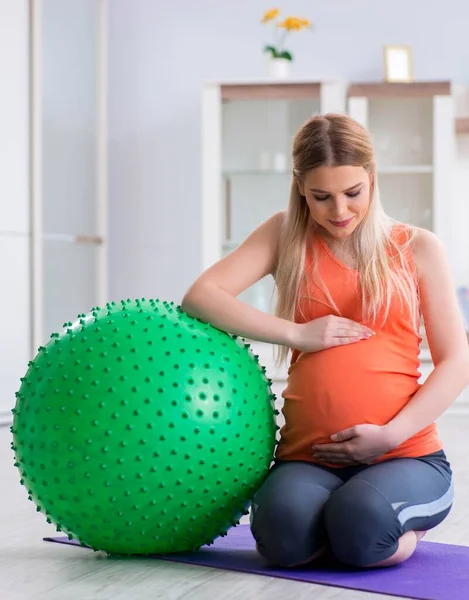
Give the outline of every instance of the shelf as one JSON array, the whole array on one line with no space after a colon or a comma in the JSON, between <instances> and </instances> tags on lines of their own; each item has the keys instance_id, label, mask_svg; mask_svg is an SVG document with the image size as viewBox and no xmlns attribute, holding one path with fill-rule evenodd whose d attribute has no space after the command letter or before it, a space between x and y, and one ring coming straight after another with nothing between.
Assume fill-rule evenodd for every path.
<instances>
[{"instance_id":1,"label":"shelf","mask_svg":"<svg viewBox=\"0 0 469 600\"><path fill-rule=\"evenodd\" d=\"M320 99L321 83L292 83L286 82L242 84L226 84L221 86L221 101L250 100L281 100Z\"/></svg>"},{"instance_id":2,"label":"shelf","mask_svg":"<svg viewBox=\"0 0 469 600\"><path fill-rule=\"evenodd\" d=\"M297 81L276 81L268 80L264 82L243 82L224 83L220 84L222 101L245 100L270 100L274 99L283 100L316 99L320 97L321 83L309 81L305 82ZM386 98L398 98L429 97L437 95L451 95L451 83L447 81L430 81L426 82L394 83L382 82L353 83L349 86L347 92L348 97L367 97L371 99Z\"/></svg>"},{"instance_id":3,"label":"shelf","mask_svg":"<svg viewBox=\"0 0 469 600\"><path fill-rule=\"evenodd\" d=\"M455 128L456 134L469 134L469 116L464 116L466 117L460 117L456 118L455 123Z\"/></svg>"},{"instance_id":4,"label":"shelf","mask_svg":"<svg viewBox=\"0 0 469 600\"><path fill-rule=\"evenodd\" d=\"M378 167L378 174L433 174L433 165L391 165L387 166ZM225 179L230 179L236 177L283 177L292 175L291 171L261 170L242 170L238 171L227 171L222 174Z\"/></svg>"},{"instance_id":5,"label":"shelf","mask_svg":"<svg viewBox=\"0 0 469 600\"><path fill-rule=\"evenodd\" d=\"M388 166L378 167L378 174L429 174L433 173L433 165L399 165L397 166Z\"/></svg>"},{"instance_id":6,"label":"shelf","mask_svg":"<svg viewBox=\"0 0 469 600\"><path fill-rule=\"evenodd\" d=\"M223 172L224 179L229 179L235 177L263 177L267 176L269 177L290 176L292 175L291 171L277 170L263 170L261 169L257 170L252 170L227 171Z\"/></svg>"},{"instance_id":7,"label":"shelf","mask_svg":"<svg viewBox=\"0 0 469 600\"><path fill-rule=\"evenodd\" d=\"M430 97L437 95L451 95L451 83L448 81L431 81L429 82L391 83L382 82L370 83L354 83L348 87L348 97L365 97L372 99L405 98Z\"/></svg>"}]
</instances>

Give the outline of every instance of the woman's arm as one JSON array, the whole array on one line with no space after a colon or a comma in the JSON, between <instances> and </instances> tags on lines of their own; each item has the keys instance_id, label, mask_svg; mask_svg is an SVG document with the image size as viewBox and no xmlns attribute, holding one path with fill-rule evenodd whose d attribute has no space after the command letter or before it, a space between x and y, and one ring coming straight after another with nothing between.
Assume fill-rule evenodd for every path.
<instances>
[{"instance_id":1,"label":"woman's arm","mask_svg":"<svg viewBox=\"0 0 469 600\"><path fill-rule=\"evenodd\" d=\"M236 298L239 294L267 275L275 273L277 262L278 244L285 213L277 213L259 227L232 253L205 271L194 283L184 297L181 306L182 310L191 316L197 317L221 330L250 339L295 348L304 352L314 352L342 344L354 343L368 338L372 333L368 328L358 323L332 315L301 324L295 323L258 310Z\"/></svg>"},{"instance_id":2,"label":"woman's arm","mask_svg":"<svg viewBox=\"0 0 469 600\"><path fill-rule=\"evenodd\" d=\"M236 296L266 276L275 272L277 260L277 247L285 213L277 213L253 231L237 249L208 269L197 279L184 296L181 306L182 310L191 316L199 318L224 331L247 338L285 346L293 346L295 324L260 311L238 299Z\"/></svg>"},{"instance_id":3,"label":"woman's arm","mask_svg":"<svg viewBox=\"0 0 469 600\"><path fill-rule=\"evenodd\" d=\"M442 245L435 235L425 230L418 230L415 242L414 254L419 276L421 307L431 354L435 368L420 389L406 406L386 427L393 441L393 445L398 445L436 420L456 399L469 383L469 346L455 289Z\"/></svg>"}]
</instances>

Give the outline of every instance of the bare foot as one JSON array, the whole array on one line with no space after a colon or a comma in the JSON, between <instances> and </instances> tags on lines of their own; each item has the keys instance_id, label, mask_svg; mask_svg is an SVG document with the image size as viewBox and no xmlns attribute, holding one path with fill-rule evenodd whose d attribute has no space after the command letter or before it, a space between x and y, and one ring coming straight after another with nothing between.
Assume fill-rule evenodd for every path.
<instances>
[{"instance_id":1,"label":"bare foot","mask_svg":"<svg viewBox=\"0 0 469 600\"><path fill-rule=\"evenodd\" d=\"M416 536L418 541L419 541L429 532L427 531L414 531L414 532Z\"/></svg>"}]
</instances>

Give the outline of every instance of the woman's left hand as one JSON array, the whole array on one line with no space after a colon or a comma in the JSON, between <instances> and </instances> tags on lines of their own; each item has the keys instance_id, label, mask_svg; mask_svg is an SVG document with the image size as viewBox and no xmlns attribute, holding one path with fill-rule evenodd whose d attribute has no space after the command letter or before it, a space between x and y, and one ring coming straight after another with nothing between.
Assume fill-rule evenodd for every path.
<instances>
[{"instance_id":1,"label":"woman's left hand","mask_svg":"<svg viewBox=\"0 0 469 600\"><path fill-rule=\"evenodd\" d=\"M391 438L390 432L386 426L382 426L370 424L360 424L339 432L331 436L333 443L325 444L320 444L313 446L313 454L314 458L322 462L338 464L345 466L360 464L370 464L397 445Z\"/></svg>"}]
</instances>

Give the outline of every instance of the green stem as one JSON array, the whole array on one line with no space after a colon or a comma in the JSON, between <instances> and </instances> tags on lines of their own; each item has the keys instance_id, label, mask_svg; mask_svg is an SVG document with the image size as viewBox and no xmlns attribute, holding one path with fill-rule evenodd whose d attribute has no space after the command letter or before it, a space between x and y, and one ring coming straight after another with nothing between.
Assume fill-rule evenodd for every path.
<instances>
[{"instance_id":1,"label":"green stem","mask_svg":"<svg viewBox=\"0 0 469 600\"><path fill-rule=\"evenodd\" d=\"M278 42L278 51L279 53L283 51L283 49L281 45L285 40L288 34L288 30L285 29L279 41Z\"/></svg>"},{"instance_id":2,"label":"green stem","mask_svg":"<svg viewBox=\"0 0 469 600\"><path fill-rule=\"evenodd\" d=\"M272 26L274 29L274 37L273 44L276 48L278 41L278 28L275 24L273 21Z\"/></svg>"}]
</instances>

